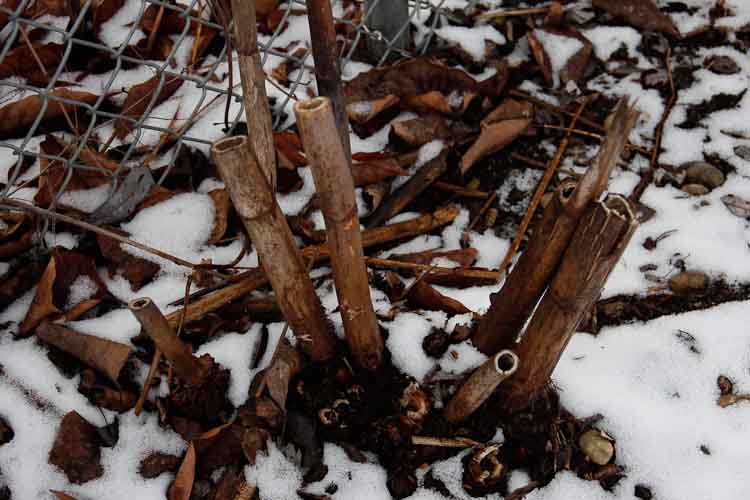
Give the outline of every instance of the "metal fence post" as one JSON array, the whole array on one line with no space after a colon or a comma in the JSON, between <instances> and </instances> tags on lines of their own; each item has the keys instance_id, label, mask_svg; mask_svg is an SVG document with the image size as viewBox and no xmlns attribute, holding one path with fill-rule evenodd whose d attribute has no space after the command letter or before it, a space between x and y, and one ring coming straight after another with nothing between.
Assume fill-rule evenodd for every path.
<instances>
[{"instance_id":1,"label":"metal fence post","mask_svg":"<svg viewBox=\"0 0 750 500\"><path fill-rule=\"evenodd\" d=\"M404 50L408 48L409 37L408 22L409 24L408 0L365 0L365 23L370 32L378 32L381 36L368 39L368 48L379 60L394 50Z\"/></svg>"}]
</instances>

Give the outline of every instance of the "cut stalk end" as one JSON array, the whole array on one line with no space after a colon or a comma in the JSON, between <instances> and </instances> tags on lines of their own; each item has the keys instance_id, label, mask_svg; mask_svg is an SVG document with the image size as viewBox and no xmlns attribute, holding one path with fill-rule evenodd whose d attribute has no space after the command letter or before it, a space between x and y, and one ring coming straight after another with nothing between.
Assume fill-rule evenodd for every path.
<instances>
[{"instance_id":1,"label":"cut stalk end","mask_svg":"<svg viewBox=\"0 0 750 500\"><path fill-rule=\"evenodd\" d=\"M516 372L519 362L518 356L513 352L509 350L503 350L494 357L494 365L497 372L501 377L506 378Z\"/></svg>"}]
</instances>

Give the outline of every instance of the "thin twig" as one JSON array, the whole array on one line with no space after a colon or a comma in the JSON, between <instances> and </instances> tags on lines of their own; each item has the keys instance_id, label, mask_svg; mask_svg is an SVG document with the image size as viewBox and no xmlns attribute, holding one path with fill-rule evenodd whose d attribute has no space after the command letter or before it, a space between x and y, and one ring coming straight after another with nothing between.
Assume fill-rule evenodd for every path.
<instances>
[{"instance_id":1,"label":"thin twig","mask_svg":"<svg viewBox=\"0 0 750 500\"><path fill-rule=\"evenodd\" d=\"M197 268L198 265L169 254L162 251L103 228L78 219L36 206L32 204L18 200L2 197L0 200L0 204L8 205L23 210L64 222L118 241L152 254L181 266L193 269ZM226 276L207 269L207 272L211 273L222 279L226 279Z\"/></svg>"},{"instance_id":2,"label":"thin twig","mask_svg":"<svg viewBox=\"0 0 750 500\"><path fill-rule=\"evenodd\" d=\"M493 192L491 196L488 198L474 218L464 231L461 237L461 242L468 242L469 234L474 228L497 198L497 192Z\"/></svg>"},{"instance_id":3,"label":"thin twig","mask_svg":"<svg viewBox=\"0 0 750 500\"><path fill-rule=\"evenodd\" d=\"M670 87L671 95L664 112L657 127L654 144L651 155L648 171L642 173L641 178L629 197L632 202L638 202L653 178L653 174L658 165L658 156L661 149L661 145L664 127L676 102L677 94L672 72L671 61L671 49L669 46L665 57L665 61Z\"/></svg>"},{"instance_id":4,"label":"thin twig","mask_svg":"<svg viewBox=\"0 0 750 500\"><path fill-rule=\"evenodd\" d=\"M589 100L587 99L581 102L566 131L566 134L557 150L555 156L550 163L538 185L535 193L530 203L515 237L511 245L498 269L498 273L502 274L508 266L519 247L526 231L532 219L538 205L550 181L560 162L567 147L575 125Z\"/></svg>"},{"instance_id":5,"label":"thin twig","mask_svg":"<svg viewBox=\"0 0 750 500\"><path fill-rule=\"evenodd\" d=\"M475 17L481 21L486 21L511 17L516 17L536 15L546 14L550 7L538 7L536 8L526 8L507 10L498 10L486 12Z\"/></svg>"},{"instance_id":6,"label":"thin twig","mask_svg":"<svg viewBox=\"0 0 750 500\"><path fill-rule=\"evenodd\" d=\"M588 137L595 139L601 142L604 140L604 136L601 134L586 131L579 129L574 129L572 132L577 135ZM625 143L625 148L646 155L650 156L653 154L653 150L649 150L643 147L635 145L629 143ZM567 130L567 128L562 126L546 124L542 127L546 129L559 130Z\"/></svg>"}]
</instances>

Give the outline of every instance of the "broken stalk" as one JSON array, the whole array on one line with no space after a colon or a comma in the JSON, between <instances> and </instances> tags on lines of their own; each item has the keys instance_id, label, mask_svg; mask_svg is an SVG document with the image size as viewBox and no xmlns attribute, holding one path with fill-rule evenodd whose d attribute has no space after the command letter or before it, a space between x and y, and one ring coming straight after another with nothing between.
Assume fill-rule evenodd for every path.
<instances>
[{"instance_id":1,"label":"broken stalk","mask_svg":"<svg viewBox=\"0 0 750 500\"><path fill-rule=\"evenodd\" d=\"M145 334L153 340L156 346L170 362L177 375L188 384L196 385L202 382L206 374L203 366L193 354L189 346L181 341L177 336L167 320L150 298L145 297L132 300L128 306L131 312L141 325Z\"/></svg>"},{"instance_id":2,"label":"broken stalk","mask_svg":"<svg viewBox=\"0 0 750 500\"><path fill-rule=\"evenodd\" d=\"M503 350L482 364L463 384L446 406L443 416L448 420L455 423L463 421L476 411L490 396L499 384L515 373L519 365L519 358L513 351Z\"/></svg>"}]
</instances>

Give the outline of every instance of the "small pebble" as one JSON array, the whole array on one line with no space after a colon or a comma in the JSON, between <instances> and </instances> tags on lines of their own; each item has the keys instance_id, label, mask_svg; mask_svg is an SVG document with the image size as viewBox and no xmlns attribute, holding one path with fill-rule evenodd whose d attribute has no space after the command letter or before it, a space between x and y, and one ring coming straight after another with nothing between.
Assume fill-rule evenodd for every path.
<instances>
[{"instance_id":1,"label":"small pebble","mask_svg":"<svg viewBox=\"0 0 750 500\"><path fill-rule=\"evenodd\" d=\"M711 191L708 188L700 184L686 184L681 187L682 191L694 196L698 196L707 194Z\"/></svg>"},{"instance_id":2,"label":"small pebble","mask_svg":"<svg viewBox=\"0 0 750 500\"><path fill-rule=\"evenodd\" d=\"M634 495L638 498L644 500L650 500L654 497L650 489L643 485L639 484L635 486L634 491Z\"/></svg>"},{"instance_id":3,"label":"small pebble","mask_svg":"<svg viewBox=\"0 0 750 500\"><path fill-rule=\"evenodd\" d=\"M601 431L597 429L589 429L579 437L578 443L582 451L590 461L598 465L605 465L610 462L614 455L614 446L612 441Z\"/></svg>"},{"instance_id":4,"label":"small pebble","mask_svg":"<svg viewBox=\"0 0 750 500\"><path fill-rule=\"evenodd\" d=\"M679 168L686 173L685 184L699 184L707 188L708 190L712 190L722 185L725 181L725 177L721 170L714 166L704 161L693 161L684 164Z\"/></svg>"},{"instance_id":5,"label":"small pebble","mask_svg":"<svg viewBox=\"0 0 750 500\"><path fill-rule=\"evenodd\" d=\"M736 62L731 57L725 56L716 56L709 58L706 62L706 67L711 71L718 74L729 75L740 72L740 68Z\"/></svg>"}]
</instances>

